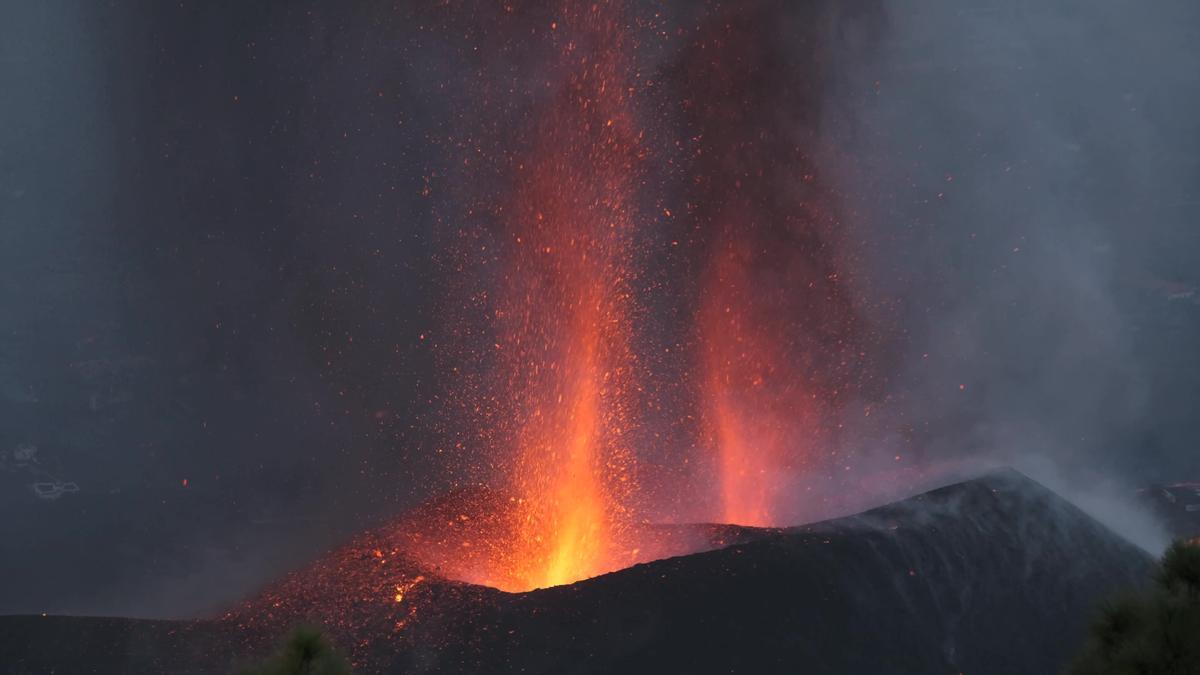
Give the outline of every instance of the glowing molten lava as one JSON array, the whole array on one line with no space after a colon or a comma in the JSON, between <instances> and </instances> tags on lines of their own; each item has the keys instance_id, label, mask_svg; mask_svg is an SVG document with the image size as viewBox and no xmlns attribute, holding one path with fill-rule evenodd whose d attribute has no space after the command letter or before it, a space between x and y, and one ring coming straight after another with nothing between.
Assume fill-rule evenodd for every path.
<instances>
[{"instance_id":1,"label":"glowing molten lava","mask_svg":"<svg viewBox=\"0 0 1200 675\"><path fill-rule=\"evenodd\" d=\"M502 545L493 544L477 576L484 583L506 590L521 590L567 583L629 565L632 546L625 538L630 517L626 501L633 482L632 459L623 439L630 426L626 402L634 359L629 346L628 290L635 173L640 150L630 107L630 70L624 61L620 8L611 3L585 4L570 2L551 28L566 86L538 96L553 96L537 114L536 135L528 158L514 160L515 198L506 215L510 246L495 312L502 399L493 402L507 412L505 442L515 446L509 458L499 461L506 470L511 512Z\"/></svg>"},{"instance_id":2,"label":"glowing molten lava","mask_svg":"<svg viewBox=\"0 0 1200 675\"><path fill-rule=\"evenodd\" d=\"M630 236L632 227L631 196L637 145L630 113L628 75L620 54L619 12L610 7L594 6L564 15L563 30L575 30L575 37L564 37L563 57L571 70L566 87L540 125L539 144L523 172L518 190L515 264L511 266L502 344L516 401L518 457L510 480L519 504L515 549L501 587L535 587L565 584L628 565L621 538L628 516L624 502L630 488L632 458L622 439L629 424L625 409L632 357L628 343L628 279Z\"/></svg>"},{"instance_id":3,"label":"glowing molten lava","mask_svg":"<svg viewBox=\"0 0 1200 675\"><path fill-rule=\"evenodd\" d=\"M799 372L791 367L785 345L786 325L768 315L776 308L756 297L746 268L754 263L755 255L729 240L719 246L701 315L701 328L704 339L705 386L711 441L715 444L721 522L760 526L778 525L790 516L785 505L795 485L793 477L803 470L816 450L819 422L814 414L816 404Z\"/></svg>"},{"instance_id":4,"label":"glowing molten lava","mask_svg":"<svg viewBox=\"0 0 1200 675\"><path fill-rule=\"evenodd\" d=\"M516 591L565 584L682 550L641 522L645 511L672 522L695 518L749 525L795 524L795 492L829 440L827 415L840 389L853 316L825 246L836 223L821 208L822 197L784 111L809 110L809 82L781 79L783 93L766 92L761 73L791 73L791 45L764 45L763 35L773 35L770 11L747 14L742 3L714 3L697 29L636 31L653 24L612 0L567 0L550 16L540 7L512 10L514 16L536 17L535 45L504 40L502 54L538 63L535 76L505 77L480 88L488 131L458 143L470 151L461 163L473 213L490 216L462 237L473 246L458 270L480 276L467 305L474 314L455 332L469 344L454 366L451 391L473 433L455 447L466 475L459 493L426 509L401 530L405 553L435 575ZM638 263L650 259L655 238L637 230L659 226L659 212L685 222L686 274L701 270L704 279L685 278L683 294L694 300L679 339L663 342L688 363L681 372L646 347L645 336L665 327L645 309L677 303L678 298L657 296ZM685 458L679 470L654 446L640 448L655 459L644 486L639 483L631 445L642 414L668 417L676 406L685 443L664 431L662 443L714 450L711 457ZM659 129L665 106L678 105L685 135L670 152L653 143L655 156L669 158L647 169L639 113L652 113ZM640 33L668 44L686 34L679 64L640 70L634 57L663 58L653 45L630 43ZM714 486L711 494L679 488L680 481ZM660 207L665 194L681 203L676 211Z\"/></svg>"},{"instance_id":5,"label":"glowing molten lava","mask_svg":"<svg viewBox=\"0 0 1200 675\"><path fill-rule=\"evenodd\" d=\"M572 260L585 267L582 271L588 278L580 294L561 303L541 303L539 310L564 321L550 333L521 337L535 353L524 352L536 384L533 393L525 399L519 439L520 452L512 479L518 500L518 526L510 568L499 587L541 587L567 583L612 569L616 561L610 561L622 515L620 482L627 477L629 459L621 445L620 366L612 363L612 350L620 346L618 310L604 299L603 287L617 281L600 269L586 269L588 257L599 255L593 242L574 249L568 248L565 258L553 264L566 265Z\"/></svg>"},{"instance_id":6,"label":"glowing molten lava","mask_svg":"<svg viewBox=\"0 0 1200 675\"><path fill-rule=\"evenodd\" d=\"M689 209L706 238L707 258L698 311L699 363L703 374L698 384L706 447L712 447L713 491L720 505L714 515L723 522L758 526L795 524L813 513L804 493L820 470L828 470L836 461L837 410L860 376L859 319L843 277L846 261L837 256L846 229L836 216L837 196L822 183L811 147L819 112L812 99L822 80L819 59L796 60L793 45L773 38L777 16L764 4L716 3L697 34L693 55L686 58L682 86L690 97L685 122L698 141L691 167L695 187L689 194ZM736 55L717 59L712 53Z\"/></svg>"}]
</instances>

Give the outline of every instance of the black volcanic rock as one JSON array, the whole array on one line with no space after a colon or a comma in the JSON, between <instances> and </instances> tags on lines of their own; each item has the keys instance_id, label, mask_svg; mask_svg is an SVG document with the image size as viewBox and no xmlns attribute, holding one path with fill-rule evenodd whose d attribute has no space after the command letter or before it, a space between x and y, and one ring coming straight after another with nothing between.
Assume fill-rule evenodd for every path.
<instances>
[{"instance_id":1,"label":"black volcanic rock","mask_svg":"<svg viewBox=\"0 0 1200 675\"><path fill-rule=\"evenodd\" d=\"M348 620L345 608L323 609L325 595L300 592L276 623L304 616L321 618L364 672L424 673L783 672L828 673L1053 673L1081 646L1089 616L1102 599L1147 581L1155 564L1150 557L1045 488L1015 472L1005 470L853 516L781 531L737 531L739 543L718 550L656 561L567 586L513 595L433 578L423 580L407 607L381 601L376 590L349 601L366 620ZM233 653L262 652L276 624L235 620L189 623L29 617L0 617L0 661L8 672L224 672ZM385 564L344 554L333 562L310 567L330 575L365 574L366 566ZM320 579L302 575L303 583L320 585Z\"/></svg>"}]
</instances>

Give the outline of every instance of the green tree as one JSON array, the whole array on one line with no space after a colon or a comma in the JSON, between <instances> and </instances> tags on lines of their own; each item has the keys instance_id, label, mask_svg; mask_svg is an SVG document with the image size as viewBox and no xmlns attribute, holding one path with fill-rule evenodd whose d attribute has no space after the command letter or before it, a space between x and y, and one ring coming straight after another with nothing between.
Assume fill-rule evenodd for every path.
<instances>
[{"instance_id":1,"label":"green tree","mask_svg":"<svg viewBox=\"0 0 1200 675\"><path fill-rule=\"evenodd\" d=\"M333 647L317 629L303 626L294 629L278 652L260 665L240 671L240 675L352 675L351 666Z\"/></svg>"},{"instance_id":2,"label":"green tree","mask_svg":"<svg viewBox=\"0 0 1200 675\"><path fill-rule=\"evenodd\" d=\"M1069 675L1200 675L1200 547L1194 543L1176 542L1165 553L1152 589L1141 595L1122 598L1107 605L1093 624L1086 649L1067 671Z\"/></svg>"}]
</instances>

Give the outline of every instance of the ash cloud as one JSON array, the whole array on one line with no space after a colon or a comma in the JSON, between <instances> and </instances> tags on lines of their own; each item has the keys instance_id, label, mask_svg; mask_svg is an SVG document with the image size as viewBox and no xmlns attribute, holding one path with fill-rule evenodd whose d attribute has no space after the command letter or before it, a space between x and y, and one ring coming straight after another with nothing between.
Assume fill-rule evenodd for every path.
<instances>
[{"instance_id":1,"label":"ash cloud","mask_svg":"<svg viewBox=\"0 0 1200 675\"><path fill-rule=\"evenodd\" d=\"M929 467L1003 463L1015 465L1098 513L1133 533L1145 518L1121 507L1140 483L1188 479L1200 473L1194 405L1200 371L1192 346L1200 332L1194 265L1200 246L1194 225L1200 170L1194 158L1200 142L1200 84L1196 80L1200 12L1193 3L1077 2L946 2L887 3L885 28L867 49L864 34L850 30L834 48L823 129L838 185L856 209L852 224L865 252L864 293L883 300L873 313L878 326L892 333L888 389L873 420L854 420L857 409L847 410L861 467L883 467L896 459ZM1153 551L1163 539L1153 535L1134 540Z\"/></svg>"}]
</instances>

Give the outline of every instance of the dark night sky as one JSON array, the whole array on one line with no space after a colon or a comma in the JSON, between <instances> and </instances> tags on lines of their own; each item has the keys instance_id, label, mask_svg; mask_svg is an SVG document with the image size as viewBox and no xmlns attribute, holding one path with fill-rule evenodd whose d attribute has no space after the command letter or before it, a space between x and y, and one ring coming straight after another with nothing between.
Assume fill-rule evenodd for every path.
<instances>
[{"instance_id":1,"label":"dark night sky","mask_svg":"<svg viewBox=\"0 0 1200 675\"><path fill-rule=\"evenodd\" d=\"M464 195L492 188L454 184L466 129L491 125L494 142L537 101L503 101L503 82L539 76L538 48L500 50L481 3L161 2L0 2L0 378L0 610L185 615L220 608L266 578L431 493L445 469L435 450L447 436L434 350L454 276L451 252ZM1200 126L1200 12L1188 0L1005 2L999 0L888 2L812 29L782 3L762 1L759 11L780 16L778 40L804 61L806 44L787 32L823 31L820 88L805 128L854 229L841 240L860 262L868 319L880 327L883 413L847 441L864 464L910 451L929 464L969 457L1045 459L1063 471L1129 484L1200 474L1194 406L1200 389L1200 300L1187 295L1197 287ZM77 481L80 491L53 502L35 498L29 483L52 479ZM37 447L37 467L15 466L14 450ZM700 10L671 5L666 20L685 24ZM666 50L645 54L648 70L677 58ZM550 15L539 3L523 3L529 23Z\"/></svg>"}]
</instances>

